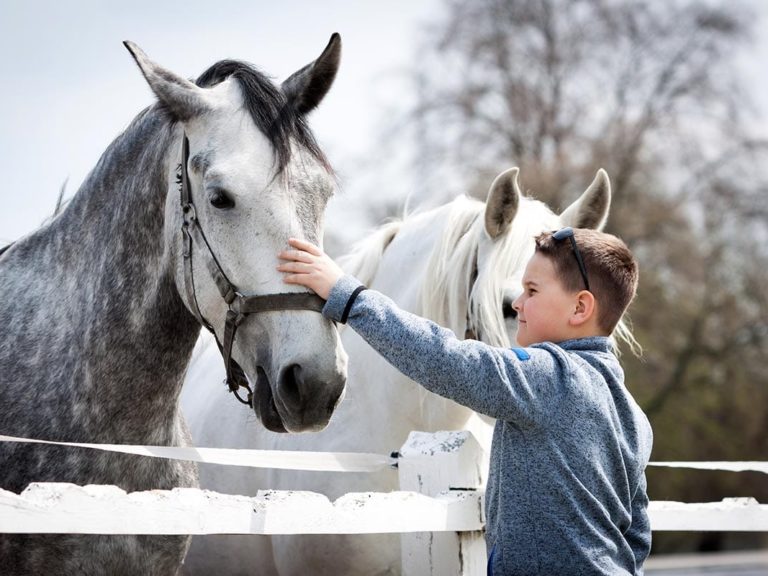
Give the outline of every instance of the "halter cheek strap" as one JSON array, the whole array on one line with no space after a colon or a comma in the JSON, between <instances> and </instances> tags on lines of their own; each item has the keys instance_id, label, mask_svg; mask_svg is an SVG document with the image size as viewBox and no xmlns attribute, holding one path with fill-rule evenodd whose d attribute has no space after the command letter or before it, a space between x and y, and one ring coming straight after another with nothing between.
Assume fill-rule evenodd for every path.
<instances>
[{"instance_id":1,"label":"halter cheek strap","mask_svg":"<svg viewBox=\"0 0 768 576\"><path fill-rule=\"evenodd\" d=\"M313 293L283 293L266 295L246 296L240 293L227 277L215 256L199 223L192 198L187 167L189 156L189 139L184 135L182 145L180 200L183 220L182 229L184 278L186 298L189 306L199 323L213 334L224 361L226 372L226 384L240 402L253 407L253 394L243 370L232 358L232 349L237 329L247 315L264 312L292 310L306 310L321 312L325 303L323 299ZM229 307L226 315L223 344L218 338L211 324L203 317L196 298L192 255L194 246L198 246L198 251L222 298ZM241 398L238 391L241 387L247 389L247 400Z\"/></svg>"}]
</instances>

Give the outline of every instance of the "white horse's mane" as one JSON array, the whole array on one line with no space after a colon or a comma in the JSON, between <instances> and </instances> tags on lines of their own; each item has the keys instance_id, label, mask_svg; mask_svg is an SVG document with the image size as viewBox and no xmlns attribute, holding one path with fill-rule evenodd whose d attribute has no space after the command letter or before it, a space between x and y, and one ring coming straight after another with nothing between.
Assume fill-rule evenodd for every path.
<instances>
[{"instance_id":1,"label":"white horse's mane","mask_svg":"<svg viewBox=\"0 0 768 576\"><path fill-rule=\"evenodd\" d=\"M464 337L466 329L470 329L485 342L493 346L506 347L511 346L501 310L505 283L517 274L519 278L534 250L533 238L548 227L553 229L559 225L558 217L542 202L526 197L521 197L517 213L507 232L494 241L488 239L485 229L484 214L486 203L461 195L450 203L442 234L431 252L421 289L420 308L416 313L451 329L460 338ZM402 219L390 221L356 244L351 252L339 259L342 268L368 286L375 276L385 250L413 214ZM642 352L626 321L622 319L613 334L613 339L625 341L636 355ZM498 245L487 251L487 259L479 269L477 265L478 251L484 238L486 242L494 242Z\"/></svg>"},{"instance_id":2,"label":"white horse's mane","mask_svg":"<svg viewBox=\"0 0 768 576\"><path fill-rule=\"evenodd\" d=\"M375 276L384 251L394 238L403 224L403 220L393 220L383 225L354 245L351 251L338 259L338 263L345 272L355 277L364 284L369 285Z\"/></svg>"},{"instance_id":3,"label":"white horse's mane","mask_svg":"<svg viewBox=\"0 0 768 576\"><path fill-rule=\"evenodd\" d=\"M467 327L491 346L508 347L510 343L501 312L505 283L516 274L520 276L533 251L533 238L548 226L556 226L557 218L544 203L521 196L517 214L508 231L495 240L490 240L485 231L484 202L461 196L453 202L441 237L430 258L425 276L426 280L421 296L421 314L451 329L461 338ZM483 240L497 245L486 251L486 258L481 267L477 266L478 251Z\"/></svg>"},{"instance_id":4,"label":"white horse's mane","mask_svg":"<svg viewBox=\"0 0 768 576\"><path fill-rule=\"evenodd\" d=\"M421 291L421 308L417 313L453 330L461 338L467 327L482 335L485 342L497 346L510 346L509 340L501 313L504 282L517 271L521 272L533 251L532 238L547 225L557 226L557 218L543 203L529 198L521 198L517 216L507 232L495 241L499 244L488 252L488 259L478 271L477 266L478 248L482 239L487 237L484 226L485 203L465 196L460 196L450 203L440 238L431 252ZM340 259L341 267L367 285L374 277L385 249L408 220L411 215L403 220L389 222L354 246L351 252Z\"/></svg>"}]
</instances>

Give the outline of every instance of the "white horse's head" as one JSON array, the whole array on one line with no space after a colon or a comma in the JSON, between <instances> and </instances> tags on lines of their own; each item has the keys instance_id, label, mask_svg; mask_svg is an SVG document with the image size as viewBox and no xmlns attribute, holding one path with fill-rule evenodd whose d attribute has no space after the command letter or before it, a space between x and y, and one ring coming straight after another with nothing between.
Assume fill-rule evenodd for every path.
<instances>
[{"instance_id":1,"label":"white horse's head","mask_svg":"<svg viewBox=\"0 0 768 576\"><path fill-rule=\"evenodd\" d=\"M605 171L599 170L593 182L579 198L559 215L541 202L522 195L518 182L518 168L512 168L498 175L490 187L486 204L464 198L456 200L438 247L433 252L428 266L429 289L422 291L422 314L454 330L460 336L475 337L491 345L507 347L514 341L517 329L517 315L511 305L522 290L521 284L524 268L535 250L534 238L541 232L566 226L601 229L607 221L611 197L610 183Z\"/></svg>"},{"instance_id":2,"label":"white horse's head","mask_svg":"<svg viewBox=\"0 0 768 576\"><path fill-rule=\"evenodd\" d=\"M149 60L135 44L126 43L155 94L174 120L176 149L168 154L168 195L165 218L169 257L174 259L179 295L192 313L198 311L222 343L228 306L208 269L204 243L229 281L244 295L251 296L303 291L284 284L277 270L277 252L287 247L287 239L293 236L321 244L324 209L336 186L332 172L306 123L306 115L320 103L334 80L340 57L340 38L335 34L320 57L277 86L248 64L229 60L218 62L193 83ZM274 431L312 431L324 428L341 397L346 379L346 357L333 324L313 310L264 312L247 316L238 327L231 355L255 387L253 406L264 425ZM206 242L192 245L193 297L185 288L182 223L177 170L183 135L189 139L188 182L199 228L204 232Z\"/></svg>"}]
</instances>

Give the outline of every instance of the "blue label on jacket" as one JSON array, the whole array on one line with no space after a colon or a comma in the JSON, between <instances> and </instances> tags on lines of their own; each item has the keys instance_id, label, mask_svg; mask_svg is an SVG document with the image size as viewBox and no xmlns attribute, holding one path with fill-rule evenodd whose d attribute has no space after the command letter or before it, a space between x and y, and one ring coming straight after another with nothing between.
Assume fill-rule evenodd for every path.
<instances>
[{"instance_id":1,"label":"blue label on jacket","mask_svg":"<svg viewBox=\"0 0 768 576\"><path fill-rule=\"evenodd\" d=\"M525 349L521 348L512 348L512 351L515 353L519 360L523 361L528 360L530 359L530 355Z\"/></svg>"}]
</instances>

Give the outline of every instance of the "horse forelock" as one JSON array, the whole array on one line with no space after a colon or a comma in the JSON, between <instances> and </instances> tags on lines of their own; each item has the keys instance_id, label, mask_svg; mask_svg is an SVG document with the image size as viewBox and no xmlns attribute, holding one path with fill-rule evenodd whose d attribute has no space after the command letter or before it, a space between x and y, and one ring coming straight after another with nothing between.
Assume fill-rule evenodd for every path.
<instances>
[{"instance_id":1,"label":"horse forelock","mask_svg":"<svg viewBox=\"0 0 768 576\"><path fill-rule=\"evenodd\" d=\"M242 61L228 59L217 62L207 69L196 81L197 86L209 88L218 84L231 77L239 83L244 101L244 105L257 127L267 138L274 150L277 163L277 172L282 173L289 164L293 153L292 141L296 142L309 152L329 173L333 173L331 166L316 140L306 121L306 117L298 111L289 101L284 92L265 75L252 65Z\"/></svg>"},{"instance_id":2,"label":"horse forelock","mask_svg":"<svg viewBox=\"0 0 768 576\"><path fill-rule=\"evenodd\" d=\"M558 227L558 217L543 203L526 197L522 197L514 220L508 230L498 241L498 246L488 254L488 259L479 270L478 277L470 294L469 313L469 325L486 343L496 346L507 347L511 345L505 324L502 308L505 284L513 277L520 281L526 265L534 251L534 239L541 231Z\"/></svg>"}]
</instances>

